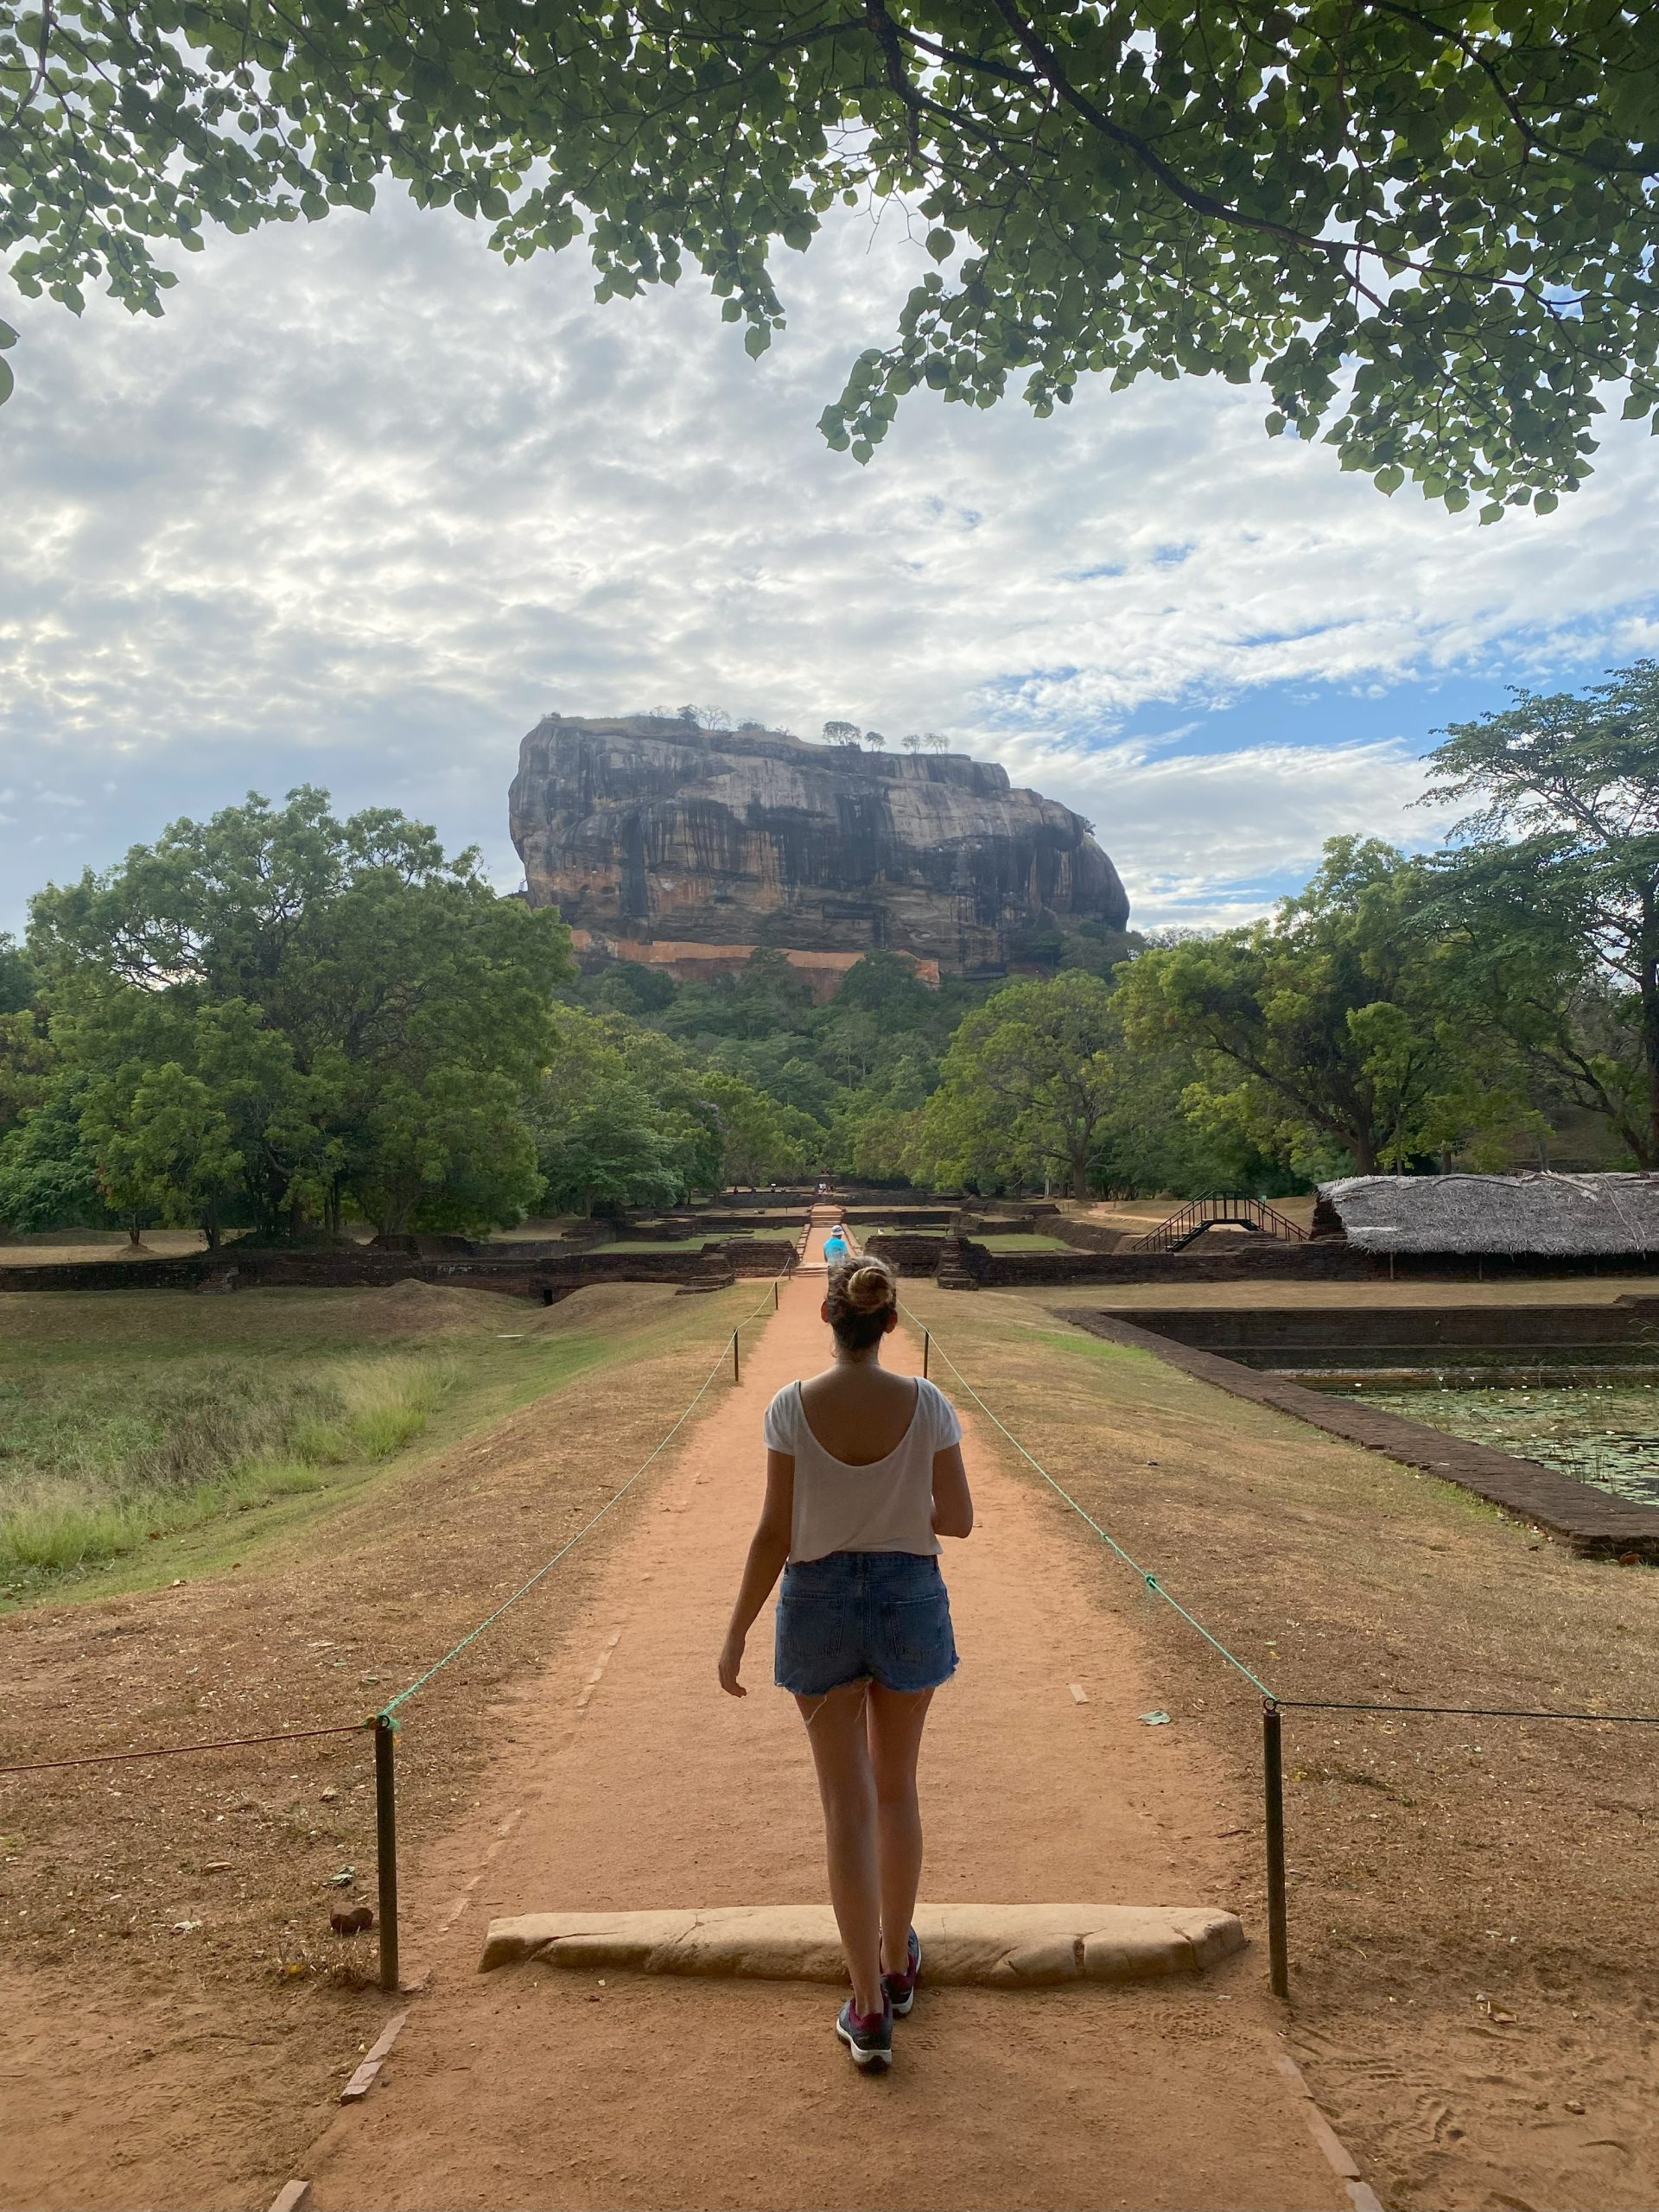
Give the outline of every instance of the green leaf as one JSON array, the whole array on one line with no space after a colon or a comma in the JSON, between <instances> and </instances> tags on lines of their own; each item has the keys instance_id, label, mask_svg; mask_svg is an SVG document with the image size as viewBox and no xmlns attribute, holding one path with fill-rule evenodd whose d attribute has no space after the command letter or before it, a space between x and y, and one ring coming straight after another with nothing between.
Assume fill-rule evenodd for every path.
<instances>
[{"instance_id":1,"label":"green leaf","mask_svg":"<svg viewBox=\"0 0 1659 2212\"><path fill-rule=\"evenodd\" d=\"M8 323L0 320L0 351L7 350L16 344L18 338L17 331Z\"/></svg>"},{"instance_id":2,"label":"green leaf","mask_svg":"<svg viewBox=\"0 0 1659 2212\"><path fill-rule=\"evenodd\" d=\"M750 327L745 333L744 343L746 350L751 359L757 359L769 348L771 341L771 330L762 325Z\"/></svg>"},{"instance_id":3,"label":"green leaf","mask_svg":"<svg viewBox=\"0 0 1659 2212\"><path fill-rule=\"evenodd\" d=\"M10 364L0 359L0 405L10 397L15 388L15 378Z\"/></svg>"}]
</instances>

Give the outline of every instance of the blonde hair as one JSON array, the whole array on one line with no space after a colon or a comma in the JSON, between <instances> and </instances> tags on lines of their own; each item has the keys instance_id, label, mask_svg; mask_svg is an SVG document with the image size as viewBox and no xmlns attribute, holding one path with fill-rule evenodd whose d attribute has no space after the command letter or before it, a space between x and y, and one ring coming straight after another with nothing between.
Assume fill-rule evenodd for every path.
<instances>
[{"instance_id":1,"label":"blonde hair","mask_svg":"<svg viewBox=\"0 0 1659 2212\"><path fill-rule=\"evenodd\" d=\"M863 1350L876 1343L884 1332L888 1315L895 1310L898 1299L898 1281L895 1272L884 1260L866 1258L840 1262L830 1270L826 1301L830 1323L838 1340L849 1349Z\"/></svg>"}]
</instances>

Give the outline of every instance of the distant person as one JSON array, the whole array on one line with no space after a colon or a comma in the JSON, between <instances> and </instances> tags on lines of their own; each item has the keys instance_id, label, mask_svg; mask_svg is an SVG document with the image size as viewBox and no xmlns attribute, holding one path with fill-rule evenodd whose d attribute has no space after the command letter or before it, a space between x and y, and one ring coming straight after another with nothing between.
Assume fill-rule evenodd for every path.
<instances>
[{"instance_id":1,"label":"distant person","mask_svg":"<svg viewBox=\"0 0 1659 2212\"><path fill-rule=\"evenodd\" d=\"M821 1313L834 1336L833 1365L777 1393L766 1414L766 1495L717 1668L721 1688L736 1698L747 1694L739 1678L747 1634L782 1571L775 1634L775 1682L795 1695L813 1752L824 1818L830 1890L853 1991L836 2018L836 2031L861 2069L892 2065L893 2019L912 2010L922 1959L912 1922L923 1854L915 1771L931 1694L951 1677L959 1661L938 1557L941 1536L968 1537L974 1515L954 1408L932 1382L884 1370L879 1347L898 1322L896 1278L884 1262L868 1260L832 1268Z\"/></svg>"},{"instance_id":2,"label":"distant person","mask_svg":"<svg viewBox=\"0 0 1659 2212\"><path fill-rule=\"evenodd\" d=\"M838 1223L832 1229L824 1241L823 1254L826 1264L831 1269L853 1257L850 1239L843 1225Z\"/></svg>"}]
</instances>

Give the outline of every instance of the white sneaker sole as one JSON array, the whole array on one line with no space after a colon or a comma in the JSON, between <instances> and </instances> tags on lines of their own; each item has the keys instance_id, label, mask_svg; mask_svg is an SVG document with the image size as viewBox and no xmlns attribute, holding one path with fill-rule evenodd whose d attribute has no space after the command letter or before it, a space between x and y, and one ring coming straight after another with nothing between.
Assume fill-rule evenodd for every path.
<instances>
[{"instance_id":1,"label":"white sneaker sole","mask_svg":"<svg viewBox=\"0 0 1659 2212\"><path fill-rule=\"evenodd\" d=\"M847 2047L855 2065L862 2070L886 2070L892 2066L893 2056L891 2050L867 2051L860 2049L849 2032L837 2022L836 2031L837 2037Z\"/></svg>"}]
</instances>

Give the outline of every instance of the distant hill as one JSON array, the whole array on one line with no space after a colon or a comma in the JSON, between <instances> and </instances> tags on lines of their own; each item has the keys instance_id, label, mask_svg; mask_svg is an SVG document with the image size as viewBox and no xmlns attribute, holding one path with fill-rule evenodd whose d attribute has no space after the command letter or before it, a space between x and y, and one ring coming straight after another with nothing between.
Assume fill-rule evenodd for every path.
<instances>
[{"instance_id":1,"label":"distant hill","mask_svg":"<svg viewBox=\"0 0 1659 2212\"><path fill-rule=\"evenodd\" d=\"M739 966L756 946L779 947L826 988L868 950L885 949L912 955L925 976L991 976L1005 970L1031 932L1090 921L1122 930L1128 903L1116 871L1079 816L1031 791L1013 788L1003 768L957 754L897 754L817 744L760 728L715 732L659 716L590 719L550 715L524 738L510 799L512 835L524 862L531 904L558 906L587 958L613 957L665 965L688 979Z\"/></svg>"}]
</instances>

